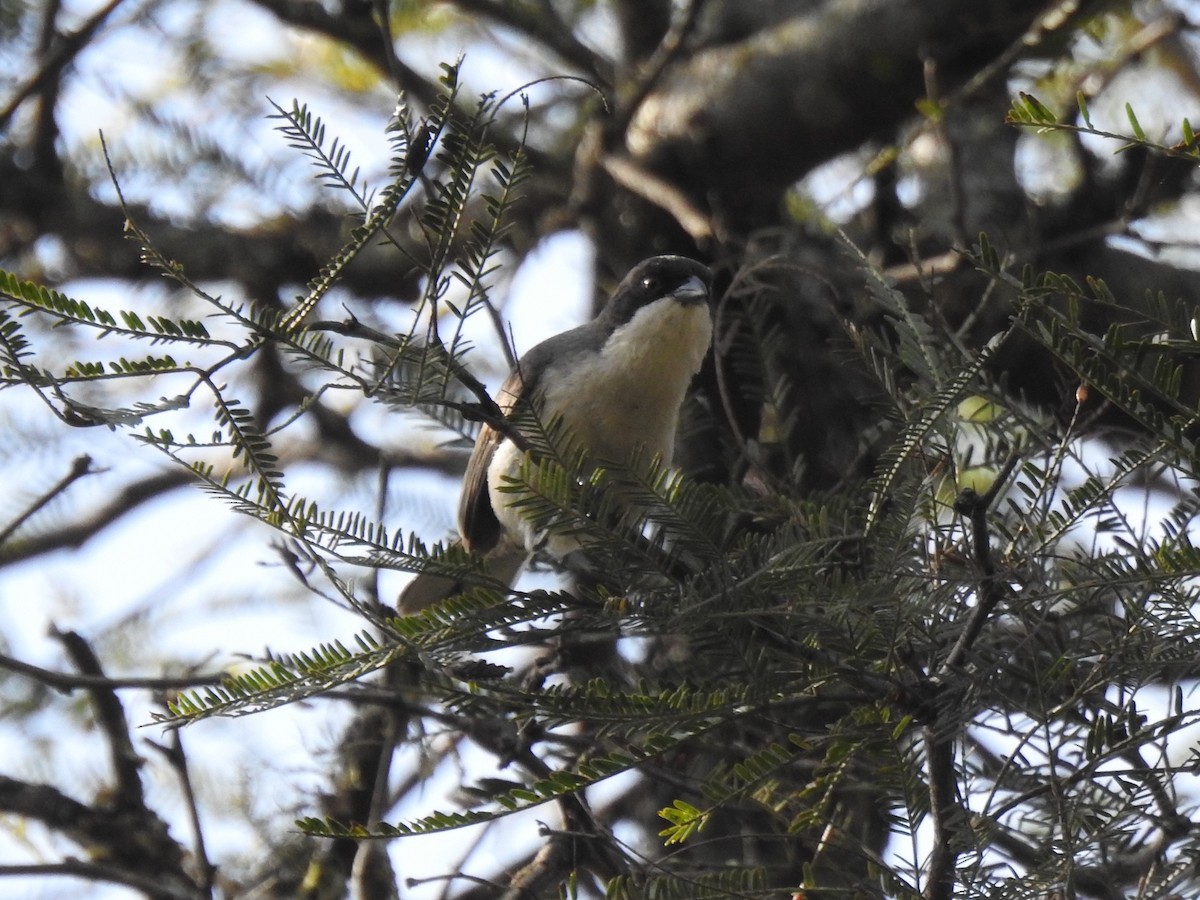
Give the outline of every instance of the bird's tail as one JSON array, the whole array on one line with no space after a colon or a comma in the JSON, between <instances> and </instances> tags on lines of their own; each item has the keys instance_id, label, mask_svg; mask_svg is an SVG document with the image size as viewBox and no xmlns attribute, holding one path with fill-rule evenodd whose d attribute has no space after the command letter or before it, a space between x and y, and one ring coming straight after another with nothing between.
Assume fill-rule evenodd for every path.
<instances>
[{"instance_id":1,"label":"bird's tail","mask_svg":"<svg viewBox=\"0 0 1200 900\"><path fill-rule=\"evenodd\" d=\"M466 590L470 585L461 579L425 573L420 573L402 590L396 606L402 615L416 614L442 600ZM528 555L525 550L502 542L500 546L489 553L485 559L489 576L511 586L527 561Z\"/></svg>"}]
</instances>

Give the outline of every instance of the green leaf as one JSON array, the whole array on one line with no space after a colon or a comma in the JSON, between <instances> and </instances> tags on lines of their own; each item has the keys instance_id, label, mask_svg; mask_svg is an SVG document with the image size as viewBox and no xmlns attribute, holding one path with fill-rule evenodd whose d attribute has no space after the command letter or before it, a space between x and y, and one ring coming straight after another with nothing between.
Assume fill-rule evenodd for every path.
<instances>
[{"instance_id":1,"label":"green leaf","mask_svg":"<svg viewBox=\"0 0 1200 900\"><path fill-rule=\"evenodd\" d=\"M1146 142L1146 135L1139 122L1130 103L1125 103L1125 111L1134 135L1139 142Z\"/></svg>"},{"instance_id":2,"label":"green leaf","mask_svg":"<svg viewBox=\"0 0 1200 900\"><path fill-rule=\"evenodd\" d=\"M1091 128L1092 124L1089 112L1086 95L1081 90L1076 92L1076 98L1081 118L1087 128Z\"/></svg>"},{"instance_id":3,"label":"green leaf","mask_svg":"<svg viewBox=\"0 0 1200 900\"><path fill-rule=\"evenodd\" d=\"M660 831L659 835L664 837L666 846L682 843L705 827L708 823L711 813L703 811L680 799L675 799L672 806L659 810L658 815L672 824Z\"/></svg>"}]
</instances>

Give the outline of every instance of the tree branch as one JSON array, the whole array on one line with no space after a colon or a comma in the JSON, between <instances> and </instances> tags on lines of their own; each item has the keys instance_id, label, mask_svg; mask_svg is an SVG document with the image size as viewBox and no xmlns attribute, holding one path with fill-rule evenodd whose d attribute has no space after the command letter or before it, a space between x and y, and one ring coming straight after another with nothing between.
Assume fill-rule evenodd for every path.
<instances>
[{"instance_id":1,"label":"tree branch","mask_svg":"<svg viewBox=\"0 0 1200 900\"><path fill-rule=\"evenodd\" d=\"M69 657L82 674L89 676L97 682L89 689L98 720L108 742L116 781L116 806L148 814L141 779L142 759L134 749L127 720L122 703L114 690L107 684L102 667L89 644L75 632L54 630L53 635L63 646Z\"/></svg>"},{"instance_id":2,"label":"tree branch","mask_svg":"<svg viewBox=\"0 0 1200 900\"><path fill-rule=\"evenodd\" d=\"M912 113L912 102L924 93L922 49L933 51L948 91L978 70L982 61L1000 54L1019 38L1045 6L1044 0L1006 0L981 7L950 0L841 0L835 3L805 5L802 12L756 30L747 38L702 49L668 70L634 116L626 136L627 146L643 165L676 183L707 186L742 231L744 214L760 222L764 203L777 204L779 191L819 163L874 138L889 134ZM763 91L763 85L787 86Z\"/></svg>"},{"instance_id":3,"label":"tree branch","mask_svg":"<svg viewBox=\"0 0 1200 900\"><path fill-rule=\"evenodd\" d=\"M926 756L926 768L929 786L930 817L933 833L933 845L929 860L929 874L922 896L925 900L952 900L958 854L955 846L960 843L959 828L966 824L958 803L953 739L951 735L939 734L937 722L922 729Z\"/></svg>"},{"instance_id":4,"label":"tree branch","mask_svg":"<svg viewBox=\"0 0 1200 900\"><path fill-rule=\"evenodd\" d=\"M569 24L563 21L549 4L539 12L535 12L520 4L485 0L452 0L454 5L474 15L483 17L511 29L540 47L549 49L563 60L604 86L612 86L614 78L613 67L610 62L578 40Z\"/></svg>"},{"instance_id":5,"label":"tree branch","mask_svg":"<svg viewBox=\"0 0 1200 900\"><path fill-rule=\"evenodd\" d=\"M684 231L700 246L708 245L716 235L717 231L710 217L699 209L681 189L626 157L606 153L601 159L601 165L617 184L670 214Z\"/></svg>"},{"instance_id":6,"label":"tree branch","mask_svg":"<svg viewBox=\"0 0 1200 900\"><path fill-rule=\"evenodd\" d=\"M218 674L171 677L117 677L59 672L39 667L0 653L0 668L22 675L53 689L66 693L79 689L141 689L157 691L168 691L220 684L224 676Z\"/></svg>"},{"instance_id":7,"label":"tree branch","mask_svg":"<svg viewBox=\"0 0 1200 900\"><path fill-rule=\"evenodd\" d=\"M987 522L987 511L1018 463L1019 457L1014 453L1008 459L985 494L981 496L969 488L963 491L955 501L954 510L968 517L971 525L973 559L980 574L976 603L961 634L940 668L939 674L944 675L958 668L964 661L993 611L1007 593L999 580L991 553L990 532Z\"/></svg>"},{"instance_id":8,"label":"tree branch","mask_svg":"<svg viewBox=\"0 0 1200 900\"><path fill-rule=\"evenodd\" d=\"M22 512L6 527L0 531L0 547L4 544L20 527L42 508L64 492L76 481L85 476L93 473L91 457L85 454L78 457L73 461L70 471L58 482Z\"/></svg>"},{"instance_id":9,"label":"tree branch","mask_svg":"<svg viewBox=\"0 0 1200 900\"><path fill-rule=\"evenodd\" d=\"M117 866L69 858L61 862L50 864L0 865L0 877L9 876L68 876L94 882L105 882L127 886L140 891L153 900L207 900L209 895L182 885L171 884L153 876L138 874Z\"/></svg>"},{"instance_id":10,"label":"tree branch","mask_svg":"<svg viewBox=\"0 0 1200 900\"><path fill-rule=\"evenodd\" d=\"M192 481L191 473L179 467L128 485L104 506L94 510L88 517L62 526L42 535L32 535L0 547L0 567L24 561L55 550L77 548L116 520L147 502Z\"/></svg>"},{"instance_id":11,"label":"tree branch","mask_svg":"<svg viewBox=\"0 0 1200 900\"><path fill-rule=\"evenodd\" d=\"M16 111L27 98L41 90L50 80L58 77L61 73L87 45L110 16L124 0L112 0L95 12L75 31L62 37L42 61L31 77L18 87L9 101L0 111L0 132L5 131Z\"/></svg>"}]
</instances>

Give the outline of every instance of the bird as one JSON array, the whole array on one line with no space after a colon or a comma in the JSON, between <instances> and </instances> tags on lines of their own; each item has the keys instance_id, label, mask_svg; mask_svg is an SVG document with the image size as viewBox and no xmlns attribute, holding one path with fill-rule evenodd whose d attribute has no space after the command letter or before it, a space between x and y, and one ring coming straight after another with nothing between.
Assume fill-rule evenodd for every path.
<instances>
[{"instance_id":1,"label":"bird","mask_svg":"<svg viewBox=\"0 0 1200 900\"><path fill-rule=\"evenodd\" d=\"M558 421L589 464L660 460L666 465L672 461L680 412L690 382L700 368L712 342L711 272L704 264L683 256L654 256L635 265L620 283L598 315L591 321L545 340L523 354L495 397L511 428L484 423L477 437L466 470L458 512L459 538L464 548L485 558L492 577L511 583L535 549L559 559L580 546L576 540L550 538L522 513L520 490L513 487L531 450L514 433L523 412L535 412L541 422ZM401 614L415 614L464 588L453 578L421 572L402 591L398 604Z\"/></svg>"}]
</instances>

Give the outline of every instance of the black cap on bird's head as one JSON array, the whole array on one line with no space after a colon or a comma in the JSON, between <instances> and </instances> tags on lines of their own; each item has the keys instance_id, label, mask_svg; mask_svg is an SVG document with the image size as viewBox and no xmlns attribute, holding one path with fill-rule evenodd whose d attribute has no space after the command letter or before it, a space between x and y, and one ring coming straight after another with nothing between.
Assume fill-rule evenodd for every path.
<instances>
[{"instance_id":1,"label":"black cap on bird's head","mask_svg":"<svg viewBox=\"0 0 1200 900\"><path fill-rule=\"evenodd\" d=\"M680 256L656 256L643 261L634 267L618 286L603 311L602 316L617 324L629 321L638 310L654 302L668 297L685 304L708 302L712 277L709 269L695 260Z\"/></svg>"}]
</instances>

